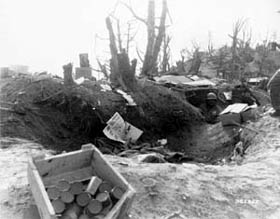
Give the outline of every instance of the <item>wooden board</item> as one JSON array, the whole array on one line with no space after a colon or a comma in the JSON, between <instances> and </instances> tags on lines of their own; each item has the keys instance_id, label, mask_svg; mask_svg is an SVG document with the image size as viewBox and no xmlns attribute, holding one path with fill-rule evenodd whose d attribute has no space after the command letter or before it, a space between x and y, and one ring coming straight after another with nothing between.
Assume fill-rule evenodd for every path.
<instances>
[{"instance_id":1,"label":"wooden board","mask_svg":"<svg viewBox=\"0 0 280 219\"><path fill-rule=\"evenodd\" d=\"M127 181L115 170L114 169L110 163L106 161L105 157L98 151L96 150L94 150L92 156L92 160L91 165L93 169L93 172L100 178L104 180L109 182L114 185L117 186L121 187L122 189L126 191L127 190L129 185Z\"/></svg>"},{"instance_id":2,"label":"wooden board","mask_svg":"<svg viewBox=\"0 0 280 219\"><path fill-rule=\"evenodd\" d=\"M113 208L104 219L121 219L126 218L126 213L132 202L135 195L135 191L124 178L121 174L116 171L110 163L106 161L105 157L96 149L95 148L92 154L92 167L95 174L99 177L106 181L107 181L116 186L120 186L122 189L126 191L123 196L116 204Z\"/></svg>"},{"instance_id":3,"label":"wooden board","mask_svg":"<svg viewBox=\"0 0 280 219\"><path fill-rule=\"evenodd\" d=\"M90 166L92 155L92 151L90 150L77 150L79 151L71 152L67 153L58 155L35 161L35 164L42 178L55 176L66 172L78 170L86 167Z\"/></svg>"},{"instance_id":4,"label":"wooden board","mask_svg":"<svg viewBox=\"0 0 280 219\"><path fill-rule=\"evenodd\" d=\"M129 218L127 214L127 210L131 207L132 202L135 196L135 192L133 188L130 186L126 193L123 196L115 205L104 219L120 219Z\"/></svg>"},{"instance_id":5,"label":"wooden board","mask_svg":"<svg viewBox=\"0 0 280 219\"><path fill-rule=\"evenodd\" d=\"M82 181L91 179L92 175L93 177L93 172L91 167L89 166L78 170L66 172L58 175L47 177L45 177L42 179L45 186L46 187L48 187L54 185L59 181L63 179L71 183L75 181Z\"/></svg>"},{"instance_id":6,"label":"wooden board","mask_svg":"<svg viewBox=\"0 0 280 219\"><path fill-rule=\"evenodd\" d=\"M28 179L33 196L37 205L40 216L43 219L58 219L55 215L55 213L44 187L43 183L39 174L33 162L34 161L30 159L28 165Z\"/></svg>"}]
</instances>

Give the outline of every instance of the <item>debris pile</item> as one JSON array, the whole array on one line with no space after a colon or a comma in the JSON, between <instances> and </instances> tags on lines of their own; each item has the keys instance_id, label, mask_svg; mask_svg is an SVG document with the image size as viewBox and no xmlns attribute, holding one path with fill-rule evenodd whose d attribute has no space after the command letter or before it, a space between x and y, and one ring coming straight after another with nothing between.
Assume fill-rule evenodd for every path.
<instances>
[{"instance_id":1,"label":"debris pile","mask_svg":"<svg viewBox=\"0 0 280 219\"><path fill-rule=\"evenodd\" d=\"M94 143L99 138L105 137L102 131L106 127L106 122L117 112L128 122L144 132L138 142L153 142L166 137L167 133L186 128L190 129L196 124L202 122L202 117L199 111L185 100L179 93L169 90L168 88L156 85L148 81L139 81L139 90L129 94L137 104L132 106L128 104L126 99L121 94L114 90L110 89L110 85L102 81L94 81L86 80L80 84L75 84L71 87L65 87L61 78L44 74L42 75L23 75L7 78L1 82L1 120L2 124L1 135L6 136L22 137L39 142L46 146L59 151L76 149L82 144L90 142ZM109 150L111 154L114 151Z\"/></svg>"}]
</instances>

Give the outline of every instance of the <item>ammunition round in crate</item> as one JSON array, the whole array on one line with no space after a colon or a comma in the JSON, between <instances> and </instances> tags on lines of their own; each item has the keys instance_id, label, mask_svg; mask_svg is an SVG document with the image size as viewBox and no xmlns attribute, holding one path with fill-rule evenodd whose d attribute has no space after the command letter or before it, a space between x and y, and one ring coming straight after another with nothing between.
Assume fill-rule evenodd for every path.
<instances>
[{"instance_id":1,"label":"ammunition round in crate","mask_svg":"<svg viewBox=\"0 0 280 219\"><path fill-rule=\"evenodd\" d=\"M75 203L71 205L63 214L61 218L62 219L78 219L82 211L82 208L76 204Z\"/></svg>"},{"instance_id":2,"label":"ammunition round in crate","mask_svg":"<svg viewBox=\"0 0 280 219\"><path fill-rule=\"evenodd\" d=\"M106 218L102 215L97 215L91 218L92 219L102 219Z\"/></svg>"},{"instance_id":3,"label":"ammunition round in crate","mask_svg":"<svg viewBox=\"0 0 280 219\"><path fill-rule=\"evenodd\" d=\"M63 191L65 192L61 192L60 197L63 202L68 204L73 202L75 197L74 196L70 191Z\"/></svg>"},{"instance_id":4,"label":"ammunition round in crate","mask_svg":"<svg viewBox=\"0 0 280 219\"><path fill-rule=\"evenodd\" d=\"M113 204L111 201L110 204L102 209L101 213L100 211L100 216L105 216L109 213L113 206Z\"/></svg>"},{"instance_id":5,"label":"ammunition round in crate","mask_svg":"<svg viewBox=\"0 0 280 219\"><path fill-rule=\"evenodd\" d=\"M113 189L112 188L111 184L105 181L103 181L99 186L99 192L101 193L106 191L109 192Z\"/></svg>"},{"instance_id":6,"label":"ammunition round in crate","mask_svg":"<svg viewBox=\"0 0 280 219\"><path fill-rule=\"evenodd\" d=\"M90 200L91 200L91 196L90 194L86 192L83 192L81 193L77 196L76 201L79 206L84 207L89 204Z\"/></svg>"},{"instance_id":7,"label":"ammunition round in crate","mask_svg":"<svg viewBox=\"0 0 280 219\"><path fill-rule=\"evenodd\" d=\"M102 210L102 203L99 201L95 199L92 199L89 203L86 209L86 212L90 214L91 215L95 215L99 214Z\"/></svg>"},{"instance_id":8,"label":"ammunition round in crate","mask_svg":"<svg viewBox=\"0 0 280 219\"><path fill-rule=\"evenodd\" d=\"M95 194L97 191L99 187L102 182L102 180L96 176L93 176L88 184L86 188L86 191L90 193L91 195L95 195Z\"/></svg>"},{"instance_id":9,"label":"ammunition round in crate","mask_svg":"<svg viewBox=\"0 0 280 219\"><path fill-rule=\"evenodd\" d=\"M54 187L50 187L48 188L47 189L47 193L49 197L50 200L55 200L59 198L60 196L60 192L58 188Z\"/></svg>"},{"instance_id":10,"label":"ammunition round in crate","mask_svg":"<svg viewBox=\"0 0 280 219\"><path fill-rule=\"evenodd\" d=\"M115 186L111 191L111 193L110 193L113 200L116 201L120 199L121 199L122 195L123 197L124 191L121 187L117 186Z\"/></svg>"},{"instance_id":11,"label":"ammunition round in crate","mask_svg":"<svg viewBox=\"0 0 280 219\"><path fill-rule=\"evenodd\" d=\"M61 214L65 209L65 203L59 199L55 199L57 200L54 200L51 202L53 207L56 214Z\"/></svg>"},{"instance_id":12,"label":"ammunition round in crate","mask_svg":"<svg viewBox=\"0 0 280 219\"><path fill-rule=\"evenodd\" d=\"M83 184L81 183L83 182L74 182L71 184L70 191L73 195L77 195L82 193L84 188Z\"/></svg>"},{"instance_id":13,"label":"ammunition round in crate","mask_svg":"<svg viewBox=\"0 0 280 219\"><path fill-rule=\"evenodd\" d=\"M111 201L109 193L107 191L97 194L96 199L97 200L101 202L103 207L109 206L111 203Z\"/></svg>"},{"instance_id":14,"label":"ammunition round in crate","mask_svg":"<svg viewBox=\"0 0 280 219\"><path fill-rule=\"evenodd\" d=\"M70 188L70 183L68 181L64 180L61 180L58 182L56 187L61 191L68 191Z\"/></svg>"},{"instance_id":15,"label":"ammunition round in crate","mask_svg":"<svg viewBox=\"0 0 280 219\"><path fill-rule=\"evenodd\" d=\"M91 219L87 214L83 214L81 215L80 215L78 219Z\"/></svg>"}]
</instances>

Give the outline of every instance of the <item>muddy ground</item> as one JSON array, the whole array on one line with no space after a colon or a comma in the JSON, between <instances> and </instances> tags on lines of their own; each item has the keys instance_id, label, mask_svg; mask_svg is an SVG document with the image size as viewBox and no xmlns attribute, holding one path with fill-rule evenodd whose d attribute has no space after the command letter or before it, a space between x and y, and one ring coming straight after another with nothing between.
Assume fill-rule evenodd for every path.
<instances>
[{"instance_id":1,"label":"muddy ground","mask_svg":"<svg viewBox=\"0 0 280 219\"><path fill-rule=\"evenodd\" d=\"M149 218L153 219L190 218L237 219L280 219L280 149L279 120L264 115L258 122L249 124L248 127L259 130L259 134L255 136L242 161L226 163L219 165L209 165L198 163L186 163L181 165L168 163L160 164L153 164L143 163L139 161L142 155L135 156L131 158L122 158L114 156L106 155L108 159L122 174L137 191L136 197L129 212L130 218L137 219ZM26 176L27 160L30 154L51 153L38 144L28 140L13 138L1 138L0 169L1 184L0 189L0 218L27 219L36 218L32 199ZM143 181L147 178L154 180L156 184L152 191L146 188Z\"/></svg>"}]
</instances>

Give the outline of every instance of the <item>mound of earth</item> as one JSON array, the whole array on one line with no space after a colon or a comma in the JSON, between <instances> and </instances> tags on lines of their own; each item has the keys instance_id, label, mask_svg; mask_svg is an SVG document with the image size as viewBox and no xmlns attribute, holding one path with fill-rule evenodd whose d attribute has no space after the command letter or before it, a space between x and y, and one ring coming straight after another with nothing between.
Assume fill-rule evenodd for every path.
<instances>
[{"instance_id":1,"label":"mound of earth","mask_svg":"<svg viewBox=\"0 0 280 219\"><path fill-rule=\"evenodd\" d=\"M244 219L276 219L280 218L280 174L279 170L280 162L280 151L279 120L265 116L255 123L248 124L247 128L258 130L258 134L251 135L253 138L251 146L247 149L244 159L239 163L232 162L221 165L208 165L195 163L179 165L167 163L155 164L141 163L139 155L131 158L121 158L116 156L106 155L107 159L113 164L136 190L137 194L129 213L130 218L136 219L151 218L160 219L183 218ZM51 153L51 151L47 151L40 145L23 139L1 138L1 144L0 163L1 167L0 176L2 180L0 188L1 193L0 202L0 218L9 218L20 219L24 218L35 219L34 203L31 196L26 177L26 163L30 154ZM149 185L146 181L152 181L154 185Z\"/></svg>"},{"instance_id":2,"label":"mound of earth","mask_svg":"<svg viewBox=\"0 0 280 219\"><path fill-rule=\"evenodd\" d=\"M48 76L39 76L23 75L11 78L7 78L1 82L1 136L26 138L40 143L47 147L61 151L77 149L83 143L94 142L97 137L104 137L102 131L106 125L106 121L112 117L118 111L125 120L144 131L139 142L151 142L165 137L168 132L186 128L191 130L194 125L202 122L202 117L199 111L185 100L179 94L164 87L155 85L149 82L143 81L139 82L139 89L135 92L130 94L138 106L127 106L126 101L120 94L110 89L104 89L104 82L98 82L88 81L80 85L75 85L70 88L64 87L62 79Z\"/></svg>"}]
</instances>

